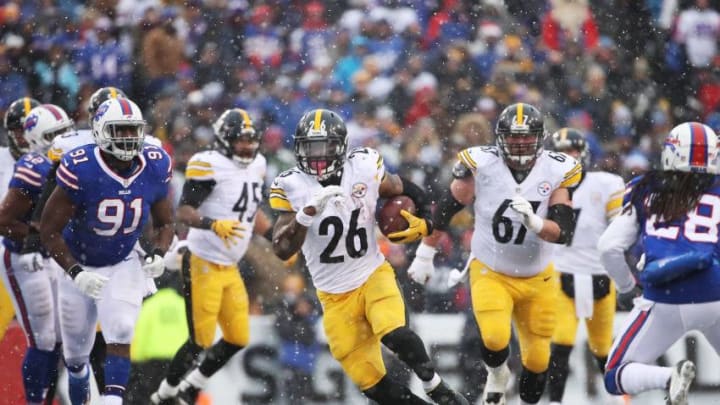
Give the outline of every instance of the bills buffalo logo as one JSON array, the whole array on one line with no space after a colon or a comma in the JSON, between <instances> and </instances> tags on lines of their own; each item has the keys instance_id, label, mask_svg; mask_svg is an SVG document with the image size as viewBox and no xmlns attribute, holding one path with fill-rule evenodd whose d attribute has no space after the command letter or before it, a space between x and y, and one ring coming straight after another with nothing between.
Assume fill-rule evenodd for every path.
<instances>
[{"instance_id":1,"label":"bills buffalo logo","mask_svg":"<svg viewBox=\"0 0 720 405\"><path fill-rule=\"evenodd\" d=\"M37 124L39 120L39 116L37 114L33 114L27 117L26 117L24 121L23 128L25 131L29 131L33 129Z\"/></svg>"},{"instance_id":2,"label":"bills buffalo logo","mask_svg":"<svg viewBox=\"0 0 720 405\"><path fill-rule=\"evenodd\" d=\"M361 198L365 196L367 191L367 185L364 183L355 183L352 187L352 196L357 198Z\"/></svg>"},{"instance_id":3,"label":"bills buffalo logo","mask_svg":"<svg viewBox=\"0 0 720 405\"><path fill-rule=\"evenodd\" d=\"M538 193L542 196L547 196L550 194L551 190L551 186L549 182L545 181L541 183L540 183L537 188Z\"/></svg>"},{"instance_id":4,"label":"bills buffalo logo","mask_svg":"<svg viewBox=\"0 0 720 405\"><path fill-rule=\"evenodd\" d=\"M99 121L102 116L108 111L110 105L111 104L106 102L106 103L101 104L96 111L96 112L93 118L94 121Z\"/></svg>"}]
</instances>

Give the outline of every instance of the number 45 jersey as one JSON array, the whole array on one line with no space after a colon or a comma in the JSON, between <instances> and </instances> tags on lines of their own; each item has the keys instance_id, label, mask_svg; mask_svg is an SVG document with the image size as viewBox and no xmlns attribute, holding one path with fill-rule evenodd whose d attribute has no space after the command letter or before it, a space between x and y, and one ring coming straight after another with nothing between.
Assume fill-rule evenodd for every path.
<instances>
[{"instance_id":1,"label":"number 45 jersey","mask_svg":"<svg viewBox=\"0 0 720 405\"><path fill-rule=\"evenodd\" d=\"M114 265L124 260L132 251L150 215L150 207L167 196L172 172L171 160L164 150L154 146L146 146L141 154L134 160L135 164L125 175L118 174L109 168L101 156L99 148L93 144L75 149L65 154L57 171L57 186L64 190L75 206L75 213L63 231L63 236L74 258L84 265L98 267Z\"/></svg>"},{"instance_id":2,"label":"number 45 jersey","mask_svg":"<svg viewBox=\"0 0 720 405\"><path fill-rule=\"evenodd\" d=\"M315 218L307 233L302 249L306 262L314 284L318 290L329 293L341 293L353 290L362 285L368 278L385 260L379 250L375 236L375 212L380 186L385 174L383 160L377 151L369 148L361 148L352 150L343 164L341 186L345 194L342 198L329 201L324 211ZM280 174L273 182L270 192L270 205L275 210L298 213L321 187L315 177L294 168Z\"/></svg>"},{"instance_id":3,"label":"number 45 jersey","mask_svg":"<svg viewBox=\"0 0 720 405\"><path fill-rule=\"evenodd\" d=\"M186 168L186 180L214 183L212 190L198 208L200 215L216 219L238 219L245 229L243 238L235 240L235 244L226 245L213 231L196 228L190 228L187 239L190 251L205 260L222 265L236 265L248 249L255 221L255 216L262 199L262 190L267 166L265 157L258 153L253 161L245 167L241 167L231 159L215 150L199 152L192 156Z\"/></svg>"},{"instance_id":4,"label":"number 45 jersey","mask_svg":"<svg viewBox=\"0 0 720 405\"><path fill-rule=\"evenodd\" d=\"M516 277L531 277L543 271L550 263L553 255L554 245L544 241L522 224L520 216L509 205L514 196L519 195L528 200L537 214L544 219L547 214L550 196L557 188L571 188L577 186L582 175L581 165L570 156L558 152L543 151L536 161L531 171L521 183L517 183L495 146L482 146L465 149L458 154L459 161L473 173L475 185L475 227L472 239L471 251L473 256L497 272Z\"/></svg>"}]
</instances>

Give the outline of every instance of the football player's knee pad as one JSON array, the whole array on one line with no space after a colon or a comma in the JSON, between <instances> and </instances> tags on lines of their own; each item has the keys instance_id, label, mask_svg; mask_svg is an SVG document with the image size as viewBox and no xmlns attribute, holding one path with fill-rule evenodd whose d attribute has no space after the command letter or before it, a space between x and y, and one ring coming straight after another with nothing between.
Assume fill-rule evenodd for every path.
<instances>
[{"instance_id":1,"label":"football player's knee pad","mask_svg":"<svg viewBox=\"0 0 720 405\"><path fill-rule=\"evenodd\" d=\"M339 361L343 369L354 384L362 391L364 391L378 383L386 374L386 370L383 361L379 345L365 344L355 350Z\"/></svg>"},{"instance_id":2,"label":"football player's knee pad","mask_svg":"<svg viewBox=\"0 0 720 405\"><path fill-rule=\"evenodd\" d=\"M35 277L23 284L23 294L29 315L30 315L34 318L52 318L54 306L53 301L53 296L49 281L46 279Z\"/></svg>"},{"instance_id":3,"label":"football player's knee pad","mask_svg":"<svg viewBox=\"0 0 720 405\"><path fill-rule=\"evenodd\" d=\"M248 314L239 314L233 318L233 322L228 326L223 329L223 340L237 346L244 347L249 344L249 335L250 335L248 318Z\"/></svg>"},{"instance_id":4,"label":"football player's knee pad","mask_svg":"<svg viewBox=\"0 0 720 405\"><path fill-rule=\"evenodd\" d=\"M628 363L626 363L619 366L606 370L604 377L604 382L605 388L607 392L613 395L624 395L625 393L622 388L620 382L620 375L623 369Z\"/></svg>"},{"instance_id":5,"label":"football player's knee pad","mask_svg":"<svg viewBox=\"0 0 720 405\"><path fill-rule=\"evenodd\" d=\"M103 335L107 344L130 344L133 338L135 323L135 318L130 314L127 315L115 317L109 325L103 325Z\"/></svg>"},{"instance_id":6,"label":"football player's knee pad","mask_svg":"<svg viewBox=\"0 0 720 405\"><path fill-rule=\"evenodd\" d=\"M550 358L550 344L549 339L534 337L527 339L526 346L524 349L525 353L523 357L523 365L530 371L536 373L542 373L548 369Z\"/></svg>"},{"instance_id":7,"label":"football player's knee pad","mask_svg":"<svg viewBox=\"0 0 720 405\"><path fill-rule=\"evenodd\" d=\"M549 307L545 305L534 305L532 309L531 315L529 318L529 329L531 333L545 337L551 337L556 327L556 307Z\"/></svg>"},{"instance_id":8,"label":"football player's knee pad","mask_svg":"<svg viewBox=\"0 0 720 405\"><path fill-rule=\"evenodd\" d=\"M53 351L56 344L57 338L53 324L48 328L44 328L36 333L34 333L35 345L36 348L43 351Z\"/></svg>"},{"instance_id":9,"label":"football player's knee pad","mask_svg":"<svg viewBox=\"0 0 720 405\"><path fill-rule=\"evenodd\" d=\"M89 356L80 356L76 357L68 358L63 357L64 365L65 363L66 368L72 371L78 371L82 369L85 365L89 363Z\"/></svg>"},{"instance_id":10,"label":"football player's knee pad","mask_svg":"<svg viewBox=\"0 0 720 405\"><path fill-rule=\"evenodd\" d=\"M484 327L480 332L483 346L486 351L498 352L508 348L511 336L511 328L507 325L497 325L497 327L491 325L488 327Z\"/></svg>"}]
</instances>

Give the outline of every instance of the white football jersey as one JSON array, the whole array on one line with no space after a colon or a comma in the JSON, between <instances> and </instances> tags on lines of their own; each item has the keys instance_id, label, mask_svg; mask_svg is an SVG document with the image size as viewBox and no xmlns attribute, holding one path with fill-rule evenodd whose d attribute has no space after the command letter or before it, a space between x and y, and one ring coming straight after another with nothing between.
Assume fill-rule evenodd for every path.
<instances>
[{"instance_id":1,"label":"white football jersey","mask_svg":"<svg viewBox=\"0 0 720 405\"><path fill-rule=\"evenodd\" d=\"M556 270L568 273L591 274L606 274L605 270L600 261L600 254L596 247L598 240L609 224L612 218L622 210L622 201L625 187L623 179L617 175L599 171L586 173L572 196L574 213L576 218L576 226L573 239L568 245L556 247L554 262Z\"/></svg>"},{"instance_id":2,"label":"white football jersey","mask_svg":"<svg viewBox=\"0 0 720 405\"><path fill-rule=\"evenodd\" d=\"M15 160L12 155L8 147L0 147L0 199L4 199L8 189L9 183L14 171Z\"/></svg>"},{"instance_id":3,"label":"white football jersey","mask_svg":"<svg viewBox=\"0 0 720 405\"><path fill-rule=\"evenodd\" d=\"M471 248L473 256L497 272L516 277L530 277L543 271L551 262L555 244L543 241L537 234L527 229L522 223L521 216L509 207L512 198L517 195L524 197L532 204L535 211L540 217L546 217L550 195L559 187L573 187L579 182L582 172L581 166L574 158L561 153L545 151L539 156L527 177L518 185L496 147L492 146L480 146L463 150L458 155L460 162L473 172L475 184L475 200L474 204L475 222Z\"/></svg>"},{"instance_id":4,"label":"white football jersey","mask_svg":"<svg viewBox=\"0 0 720 405\"><path fill-rule=\"evenodd\" d=\"M359 288L385 260L378 247L375 234L376 221L375 214L380 185L385 175L383 160L378 152L369 148L359 148L350 152L343 166L343 173L340 185L346 193L343 197L329 201L324 211L315 218L307 233L302 249L306 262L314 284L318 290L329 293L342 293ZM270 196L270 204L273 209L294 212L300 211L318 190L322 188L315 177L294 168L280 174L271 185Z\"/></svg>"},{"instance_id":5,"label":"white football jersey","mask_svg":"<svg viewBox=\"0 0 720 405\"><path fill-rule=\"evenodd\" d=\"M238 219L244 228L242 239L237 239L227 247L222 239L211 230L190 228L187 238L189 250L194 254L210 262L225 265L235 265L243 256L248 248L254 227L255 217L262 200L262 189L266 172L266 159L260 152L249 165L243 167L220 152L212 150L197 153L191 157L185 172L186 180L207 181L214 181L215 184L211 192L198 208L200 215L216 219Z\"/></svg>"},{"instance_id":6,"label":"white football jersey","mask_svg":"<svg viewBox=\"0 0 720 405\"><path fill-rule=\"evenodd\" d=\"M83 129L57 136L53 140L51 148L48 151L48 158L53 162L59 162L63 155L69 151L82 146L95 143L95 139L90 129ZM144 142L147 144L162 147L162 142L157 138L151 135L145 135Z\"/></svg>"}]
</instances>

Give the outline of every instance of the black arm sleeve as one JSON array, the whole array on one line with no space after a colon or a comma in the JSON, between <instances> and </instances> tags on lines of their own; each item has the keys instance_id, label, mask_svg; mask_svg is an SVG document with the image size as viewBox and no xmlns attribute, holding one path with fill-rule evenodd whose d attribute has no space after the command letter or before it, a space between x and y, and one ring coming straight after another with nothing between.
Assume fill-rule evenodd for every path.
<instances>
[{"instance_id":1,"label":"black arm sleeve","mask_svg":"<svg viewBox=\"0 0 720 405\"><path fill-rule=\"evenodd\" d=\"M56 172L61 162L56 162L48 173L41 193L33 209L31 220L32 223L39 223L46 203L56 186ZM38 231L34 226L30 226L30 230L23 243L21 254L36 252L40 251L41 247L40 236Z\"/></svg>"},{"instance_id":2,"label":"black arm sleeve","mask_svg":"<svg viewBox=\"0 0 720 405\"><path fill-rule=\"evenodd\" d=\"M214 180L203 181L191 180L187 180L184 184L182 193L179 205L188 205L194 208L198 208L209 195L212 191L216 183Z\"/></svg>"},{"instance_id":3,"label":"black arm sleeve","mask_svg":"<svg viewBox=\"0 0 720 405\"><path fill-rule=\"evenodd\" d=\"M570 206L563 204L556 204L548 208L547 219L551 220L557 223L560 229L560 237L553 243L565 244L572 240L575 228L575 220L573 210Z\"/></svg>"},{"instance_id":4,"label":"black arm sleeve","mask_svg":"<svg viewBox=\"0 0 720 405\"><path fill-rule=\"evenodd\" d=\"M443 231L446 231L454 215L463 209L464 205L457 201L452 194L450 188L447 188L442 194L435 210L433 218L435 229Z\"/></svg>"},{"instance_id":5,"label":"black arm sleeve","mask_svg":"<svg viewBox=\"0 0 720 405\"><path fill-rule=\"evenodd\" d=\"M416 216L427 219L430 219L431 209L430 202L425 191L420 187L414 183L400 176L403 186L403 194L409 197L415 204L417 212L415 214Z\"/></svg>"}]
</instances>

